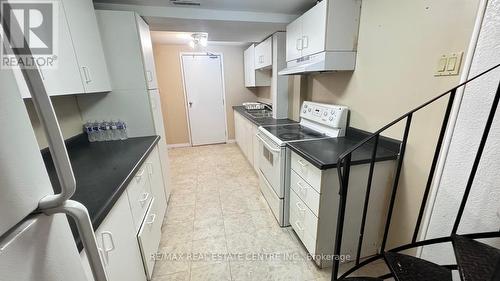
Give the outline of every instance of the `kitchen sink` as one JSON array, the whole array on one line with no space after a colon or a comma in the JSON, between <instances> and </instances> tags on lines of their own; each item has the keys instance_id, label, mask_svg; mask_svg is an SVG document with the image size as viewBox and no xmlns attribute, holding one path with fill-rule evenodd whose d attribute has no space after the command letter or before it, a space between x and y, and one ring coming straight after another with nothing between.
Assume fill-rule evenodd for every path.
<instances>
[{"instance_id":1,"label":"kitchen sink","mask_svg":"<svg viewBox=\"0 0 500 281\"><path fill-rule=\"evenodd\" d=\"M246 111L254 118L265 118L272 117L272 112L268 110L252 110L250 111Z\"/></svg>"}]
</instances>

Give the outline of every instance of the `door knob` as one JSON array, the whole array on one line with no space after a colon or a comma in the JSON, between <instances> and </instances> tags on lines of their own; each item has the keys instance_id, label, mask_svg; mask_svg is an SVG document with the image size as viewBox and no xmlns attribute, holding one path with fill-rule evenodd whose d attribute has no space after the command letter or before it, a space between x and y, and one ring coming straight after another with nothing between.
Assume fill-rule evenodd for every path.
<instances>
[{"instance_id":1,"label":"door knob","mask_svg":"<svg viewBox=\"0 0 500 281\"><path fill-rule=\"evenodd\" d=\"M193 102L189 102L189 107L192 107Z\"/></svg>"}]
</instances>

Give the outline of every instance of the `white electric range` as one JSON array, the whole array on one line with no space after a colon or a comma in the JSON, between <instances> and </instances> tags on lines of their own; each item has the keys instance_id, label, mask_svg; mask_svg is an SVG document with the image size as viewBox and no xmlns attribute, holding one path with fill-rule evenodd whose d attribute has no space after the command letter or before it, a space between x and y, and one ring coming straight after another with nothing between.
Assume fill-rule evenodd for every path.
<instances>
[{"instance_id":1,"label":"white electric range","mask_svg":"<svg viewBox=\"0 0 500 281\"><path fill-rule=\"evenodd\" d=\"M300 118L300 123L296 124L291 124L267 126L261 126L257 135L260 141L259 148L259 171L260 189L277 220L280 226L289 226L289 197L290 175L290 162L291 154L290 149L286 148L286 143L293 142L344 136L346 131L348 112L348 108L344 106L317 103L305 101L301 107Z\"/></svg>"}]
</instances>

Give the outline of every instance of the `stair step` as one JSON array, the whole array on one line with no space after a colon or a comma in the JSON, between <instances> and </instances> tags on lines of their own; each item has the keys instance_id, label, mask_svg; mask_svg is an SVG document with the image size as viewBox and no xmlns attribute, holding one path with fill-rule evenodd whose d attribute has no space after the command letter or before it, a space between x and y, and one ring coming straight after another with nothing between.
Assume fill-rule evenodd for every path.
<instances>
[{"instance_id":1,"label":"stair step","mask_svg":"<svg viewBox=\"0 0 500 281\"><path fill-rule=\"evenodd\" d=\"M499 280L500 276L497 268L500 264L500 250L480 242L458 235L452 236L452 241L459 270L463 281L486 281Z\"/></svg>"},{"instance_id":2,"label":"stair step","mask_svg":"<svg viewBox=\"0 0 500 281\"><path fill-rule=\"evenodd\" d=\"M343 281L384 281L384 279L369 277L351 277L347 278L341 280Z\"/></svg>"},{"instance_id":3,"label":"stair step","mask_svg":"<svg viewBox=\"0 0 500 281\"><path fill-rule=\"evenodd\" d=\"M385 255L385 259L396 280L401 281L420 281L424 280L429 281L452 281L452 275L450 270L434 263L411 256L397 253L387 252Z\"/></svg>"}]
</instances>

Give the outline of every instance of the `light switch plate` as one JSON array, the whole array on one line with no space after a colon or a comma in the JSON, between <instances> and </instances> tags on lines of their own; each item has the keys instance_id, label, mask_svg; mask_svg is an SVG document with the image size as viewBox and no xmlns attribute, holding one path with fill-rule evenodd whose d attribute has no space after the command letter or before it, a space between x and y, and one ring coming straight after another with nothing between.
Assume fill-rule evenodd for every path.
<instances>
[{"instance_id":1,"label":"light switch plate","mask_svg":"<svg viewBox=\"0 0 500 281\"><path fill-rule=\"evenodd\" d=\"M448 54L442 55L439 59L436 69L435 76L451 76L458 75L460 71L461 64L463 56L463 52L455 52Z\"/></svg>"}]
</instances>

